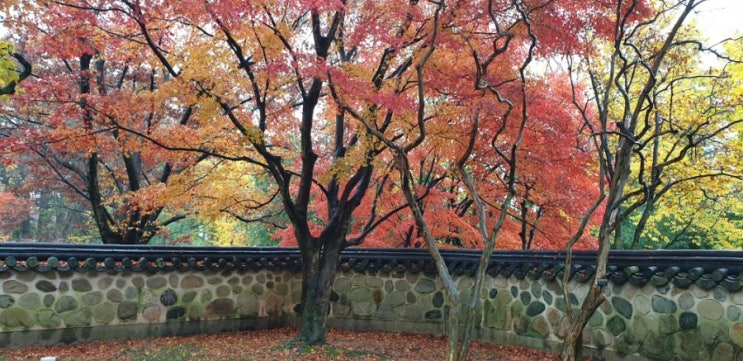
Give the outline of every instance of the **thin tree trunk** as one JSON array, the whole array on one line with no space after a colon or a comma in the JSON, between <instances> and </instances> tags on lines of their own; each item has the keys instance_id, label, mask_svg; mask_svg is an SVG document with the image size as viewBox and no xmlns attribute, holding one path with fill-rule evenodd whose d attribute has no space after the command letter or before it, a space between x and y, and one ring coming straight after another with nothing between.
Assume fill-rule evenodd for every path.
<instances>
[{"instance_id":1,"label":"thin tree trunk","mask_svg":"<svg viewBox=\"0 0 743 361\"><path fill-rule=\"evenodd\" d=\"M564 341L563 347L560 356L562 361L580 360L582 356L582 332L574 332L571 326L571 330L567 336Z\"/></svg>"},{"instance_id":2,"label":"thin tree trunk","mask_svg":"<svg viewBox=\"0 0 743 361\"><path fill-rule=\"evenodd\" d=\"M600 243L596 260L596 271L593 277L590 290L584 299L576 317L570 309L570 303L567 299L567 290L569 279L569 275L572 264L569 247L565 265L565 273L563 281L564 294L566 298L565 302L568 316L567 319L570 324L570 330L563 343L561 353L561 361L573 361L580 360L582 356L582 333L589 320L606 298L604 291L606 280L608 258L611 245L609 239L610 235L607 231L609 224L613 229L613 224L609 223L608 219L614 219L610 216L607 216L604 225L601 229L599 236Z\"/></svg>"},{"instance_id":3,"label":"thin tree trunk","mask_svg":"<svg viewBox=\"0 0 743 361\"><path fill-rule=\"evenodd\" d=\"M582 359L582 333L590 318L594 314L596 310L605 300L604 287L594 282L588 294L585 299L578 315L572 322L569 333L564 340L561 352L561 361L576 361Z\"/></svg>"},{"instance_id":4,"label":"thin tree trunk","mask_svg":"<svg viewBox=\"0 0 743 361\"><path fill-rule=\"evenodd\" d=\"M449 325L448 336L447 361L465 361L467 357L470 348L472 331L475 325L476 308L471 308L472 304L468 298L469 293L463 291L459 300L454 304L450 304L448 324Z\"/></svg>"}]
</instances>

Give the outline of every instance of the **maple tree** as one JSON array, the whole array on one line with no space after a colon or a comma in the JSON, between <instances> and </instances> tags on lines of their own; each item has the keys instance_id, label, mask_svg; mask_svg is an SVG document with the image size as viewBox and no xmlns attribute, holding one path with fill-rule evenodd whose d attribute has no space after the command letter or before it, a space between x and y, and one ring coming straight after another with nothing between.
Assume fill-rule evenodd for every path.
<instances>
[{"instance_id":1,"label":"maple tree","mask_svg":"<svg viewBox=\"0 0 743 361\"><path fill-rule=\"evenodd\" d=\"M680 129L669 131L659 126L661 100L670 85L682 85L681 80L692 80L696 77L688 73L680 75L668 70L680 64L679 53L700 50L699 42L678 35L687 15L700 3L693 1L669 5L637 1L620 2L598 6L606 19L613 19L612 34L604 44L597 30L583 29L585 49L577 54L579 59L585 59L588 69L605 69L607 74L592 72L587 78L591 87L581 93L578 84L574 84L573 99L585 120L584 127L589 130L600 159L598 193L575 229L568 246L570 251L583 236L592 219L598 214L602 218L598 227L599 253L591 288L577 315L568 307L566 321L571 328L563 346L562 359L571 360L580 358L580 338L588 319L603 301L607 256L621 220L638 207L652 208L652 203L668 189L699 178L726 177L739 180L734 163L728 172L685 166L695 170L681 179L666 184L658 179L671 175L666 170L682 160L690 150L703 148L706 141L737 134L729 132L740 120L716 116L691 118L698 124L685 125L670 115L664 121ZM420 106L418 110L418 133L401 135L379 128L360 111L355 115L371 133L394 150L395 161L400 174L400 186L437 264L437 269L447 292L447 301L450 305L450 359L457 359L466 349L467 329L455 323L470 324L468 310L461 306L465 301L448 274L444 261L438 254L433 222L426 220L416 193L408 153L413 149L439 135L431 130L444 106L432 101L430 106ZM522 158L529 158L522 143L527 137L528 114L526 103L522 109L512 107L500 114L521 114L517 133L510 141L497 138L508 133L496 133L495 139L506 145L506 151L496 148L497 156L484 159L503 159L506 166L501 183L506 185L507 192L481 191L488 183L472 177L476 166L466 162L471 155L482 155L482 150L473 148L478 136L472 135L466 149L456 161L450 157L448 164L456 168L478 209L481 239L488 240L484 249L491 249L495 238L505 227L506 211L519 194L517 187L530 190L529 178L515 171ZM501 194L500 217L493 217L488 208L497 203L479 200L480 194ZM670 143L659 138L669 133L678 135L670 153L659 156L658 149L661 143ZM422 64L433 69L436 55L430 55L418 64L418 93L423 94ZM467 103L471 113L475 113L473 134L480 135L480 113L473 103ZM479 285L474 285L470 313L477 307ZM566 299L570 273L565 271L563 282ZM595 108L587 106L581 94L589 94ZM606 68L592 68L602 61L602 53L609 64ZM445 139L469 138L460 134L446 134ZM514 106L504 100L503 93L496 93L499 101ZM488 257L485 251L480 269L484 269ZM673 24L668 31L664 30L664 20ZM652 156L645 154L653 145L656 149ZM454 92L447 88L446 97L454 97ZM652 163L652 169L636 171ZM714 98L715 93L705 93L705 97ZM438 74L431 79L440 79L446 75ZM421 95L418 105L426 103ZM646 179L646 173L654 176L652 180ZM641 190L631 189L637 183ZM527 82L522 72L521 83ZM641 232L644 225L641 220L639 227ZM456 141L449 144L455 149ZM447 127L453 124L447 119Z\"/></svg>"},{"instance_id":2,"label":"maple tree","mask_svg":"<svg viewBox=\"0 0 743 361\"><path fill-rule=\"evenodd\" d=\"M605 43L586 32L585 43L600 44L596 52L569 59L573 79L590 81L589 103L576 99L575 104L584 116L585 124L593 135L600 162L600 200L607 200L598 231L599 249L591 286L576 313L569 304L565 309L570 330L565 340L561 354L563 360L580 359L582 332L589 319L605 299L606 265L610 248L621 248L621 224L634 210L642 209L633 238L637 239L644 229L656 203L672 191L694 188L703 189L697 180L718 177L740 181L739 167L733 162L723 161L717 165L707 162L696 162L694 153L709 150L718 139L729 137L742 120L724 115L732 104L719 103L715 100L719 95L717 87L707 85L721 80L719 74L704 71L693 65L693 58L703 51L708 51L687 24L689 15L704 1L689 0L672 3L654 3L650 12L638 13L637 8L643 4L639 1L619 2L608 18L615 22L615 35ZM569 274L565 271L563 292L567 298ZM574 238L568 245L567 269L571 268L570 253Z\"/></svg>"},{"instance_id":3,"label":"maple tree","mask_svg":"<svg viewBox=\"0 0 743 361\"><path fill-rule=\"evenodd\" d=\"M93 5L82 2L51 5L47 11L66 14L65 19L86 19L96 36L106 38L118 45L115 49L137 48L151 57L139 61L150 69L163 68L171 80L161 86L159 99L173 99L176 105L184 104L196 126L190 127L184 121L153 125L158 130L137 128L115 108L95 110L108 125L113 124L121 136L136 134L163 149L187 151L215 158L256 166L273 179L275 189L302 251L304 268L302 313L304 321L298 336L310 343L323 343L330 291L339 252L346 244L345 233L353 211L366 191L374 166L370 164L350 164L353 175L343 179L329 172L324 180L316 166L319 161L342 164L347 149L373 155L376 150L361 147L349 128L343 115L336 115L333 126L315 114L325 105L322 68L334 60L337 54L329 54L331 46L338 36L343 12L337 4L288 3L266 3L261 6L223 2L208 4L177 3L169 4L143 4L125 1L110 1ZM314 221L319 215L310 207L312 190L317 189L320 179L327 185L321 188L328 201L327 224L319 227ZM74 50L78 57L93 58L100 49L82 47ZM339 131L325 142L316 140L313 134L327 131L331 134L337 127ZM141 197L158 191L152 189L137 192L139 203L150 204ZM126 137L139 146L144 146L132 137ZM330 155L320 149L335 149ZM145 103L131 100L130 105ZM89 101L83 111L93 106ZM128 38L118 34L131 34Z\"/></svg>"},{"instance_id":4,"label":"maple tree","mask_svg":"<svg viewBox=\"0 0 743 361\"><path fill-rule=\"evenodd\" d=\"M553 24L539 16L560 14L564 10L554 3L532 9L523 3L489 3L488 12L475 15L460 7L450 7L441 2L436 4L429 30L420 39L428 45L413 56L390 54L390 64L403 64L410 73L403 82L394 77L381 89L388 89L384 103L379 101L379 93L364 94L358 84L380 76L360 77L354 73L330 74L332 95L340 105L364 126L366 131L391 150L393 168L397 171L394 190L403 195L412 212L415 223L433 258L445 292L445 302L449 307L447 360L466 359L487 265L496 240L506 228L509 212L515 204L521 204L522 220L529 223L527 210L540 208L538 199L528 197L540 182L536 164L522 173L520 166L522 160L534 162L545 142L539 138L549 134L570 139L575 144L580 121L579 113L559 113L554 116L566 115L565 126L576 125L573 135L561 133L559 125L550 123L549 115L536 116L530 106L547 97L532 96L535 87L548 88L545 81L526 71L536 55L538 43L543 55L571 51L566 44L552 48L546 27L564 24L558 16ZM445 228L464 216L471 220L458 223L468 229L454 232L461 244L477 243L484 246L474 286L465 290L459 290L438 250L442 220ZM422 203L435 201L421 196L435 190L430 184L437 184L449 189L450 197L439 197L454 203L468 198L473 209L427 220ZM576 162L577 176L588 171L588 157L583 157L586 163ZM433 203L432 210L443 208L449 212L459 207ZM527 230L522 226L521 247L530 242ZM429 168L424 168L425 161L417 161L422 154L433 160ZM543 28L531 24L536 19L541 19ZM452 54L473 54L469 57L454 57ZM578 226L585 229L589 216ZM398 98L399 102L391 103L389 97ZM412 102L407 108L401 107L406 102ZM379 112L380 102L386 111ZM468 19L461 23L453 19ZM413 168L421 163L421 169Z\"/></svg>"},{"instance_id":5,"label":"maple tree","mask_svg":"<svg viewBox=\"0 0 743 361\"><path fill-rule=\"evenodd\" d=\"M507 207L508 215L499 236L498 249L560 249L573 232L582 213L592 202L592 193L585 191L590 182L592 154L580 145L580 118L564 100L570 98L570 86L554 74L548 74L528 85L530 95L530 121L526 126L521 144L520 170L514 202L518 207ZM485 244L476 229L477 218L473 210L473 199L464 189L463 181L451 172L452 145L436 141L431 143L425 143L408 153L411 176L423 217L430 226L431 235L441 246L475 248L484 248ZM425 247L425 240L408 209L387 213L407 204L399 189L399 181L388 175L381 182L373 184L379 197L365 199L357 212L361 215L380 213L388 217L369 234L363 245L383 245L397 247ZM474 164L471 168L483 192L498 196L503 194L495 170L502 166L491 153L482 164ZM443 137L462 138L461 130L447 130L450 134L441 134L441 125L432 123L431 128ZM588 248L593 246L592 237L584 236L580 246ZM359 222L353 225L351 232L361 232L367 223ZM488 143L477 143L477 152L486 154ZM506 88L503 94L515 94L514 90ZM493 221L493 209L487 218ZM386 163L395 164L390 160L384 158ZM377 201L381 197L384 203Z\"/></svg>"},{"instance_id":6,"label":"maple tree","mask_svg":"<svg viewBox=\"0 0 743 361\"><path fill-rule=\"evenodd\" d=\"M184 218L184 213L178 213L165 220L157 221L165 206L143 209L141 198L133 198L145 185L166 183L169 176L195 160L173 153L167 153L114 127L112 123L125 123L142 131L162 124L187 123L190 112L165 103L161 104L153 97L164 78L151 67L126 49L102 43L100 30L93 27L80 27L79 20L61 8L36 8L18 15L9 23L18 34L34 35L24 43L26 50L37 63L33 78L24 81L22 94L17 94L6 108L3 149L7 158L19 154L33 171L37 180L54 179L58 182L56 189L69 197L80 197L90 204L91 216L104 243L134 244L147 243L162 225Z\"/></svg>"},{"instance_id":7,"label":"maple tree","mask_svg":"<svg viewBox=\"0 0 743 361\"><path fill-rule=\"evenodd\" d=\"M322 343L337 259L342 248L362 243L376 227L406 207L384 205L385 186L400 187L389 180L394 169L386 165L395 157L384 143L375 139L364 122L376 122L375 128L395 132L415 143L415 131L429 121L420 110L437 102L448 117L436 116L440 135L425 146L440 153L436 171L453 164L445 149L469 131L446 124L447 118L454 124L468 124L472 119L466 112L474 106L499 114L510 106L491 97L468 94L479 70L468 57L453 56L465 48L505 60L480 59L480 66L487 63L496 78L480 77L493 83L498 76L511 93L521 94L524 90L508 81L518 60L497 56L518 33L517 39L531 39L523 20L528 9L532 17L543 21L544 46L565 49L547 27L563 25L565 19L553 15L566 12L557 6L531 7L501 3L474 2L455 6L426 2L264 2L260 4L225 1L210 3L144 3L133 1L60 1L42 10L45 16L52 16L61 36L70 38L61 57L77 61L71 67L81 100L63 108L83 121L80 138L89 141L87 165L98 164L105 154L91 145L121 139L130 148L123 155L137 154L144 160L164 160L161 150L196 153L201 157L242 164L248 172L273 181L258 193L243 193L234 204L214 202L214 206L235 216L278 199L303 256L302 326L298 337L310 343ZM155 217L163 200L153 195L172 195L187 189L200 167L188 165L166 185L164 181L146 188L130 188L109 203L137 205L125 209L129 216ZM115 89L102 88L94 76L107 70L120 77L125 66L132 66L131 73L148 78L114 99ZM484 163L477 168L483 187L497 187L504 176L501 165ZM425 74L415 66L430 48L446 49L432 61L434 72ZM439 77L436 96L428 99L423 87L414 81L418 77ZM516 137L520 129L488 122L485 131ZM368 189L375 189L369 208L379 207L370 216L357 213ZM460 238L472 227L461 221L442 231ZM447 26L464 31L462 37L449 29L438 39L439 16L445 16ZM500 30L488 29L497 21L514 22ZM461 180L449 179L447 187L461 188ZM484 147L488 157L498 157L498 150ZM452 197L442 193L432 204ZM354 99L340 99L339 94L354 94ZM535 183L527 197L536 197ZM528 198L524 204L539 202L537 198ZM496 36L495 43L484 34ZM101 62L104 70L94 68Z\"/></svg>"}]
</instances>

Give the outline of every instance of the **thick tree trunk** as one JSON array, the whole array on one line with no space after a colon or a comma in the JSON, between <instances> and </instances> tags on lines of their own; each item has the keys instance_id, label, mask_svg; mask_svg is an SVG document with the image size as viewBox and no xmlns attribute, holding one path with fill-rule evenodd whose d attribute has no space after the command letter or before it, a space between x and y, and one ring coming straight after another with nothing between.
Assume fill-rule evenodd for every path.
<instances>
[{"instance_id":1,"label":"thick tree trunk","mask_svg":"<svg viewBox=\"0 0 743 361\"><path fill-rule=\"evenodd\" d=\"M321 344L325 342L325 333L329 308L329 297L324 297L324 293L320 285L322 276L316 267L305 267L305 272L303 272L303 296L301 312L301 323L297 339L310 344Z\"/></svg>"},{"instance_id":2,"label":"thick tree trunk","mask_svg":"<svg viewBox=\"0 0 743 361\"><path fill-rule=\"evenodd\" d=\"M326 330L327 320L330 310L330 297L337 270L337 264L340 254L342 239L337 239L327 242L313 240L309 242L303 242L301 248L303 263L302 296L301 305L301 319L297 340L309 344L323 344L326 339ZM325 248L314 246L314 243L325 244Z\"/></svg>"}]
</instances>

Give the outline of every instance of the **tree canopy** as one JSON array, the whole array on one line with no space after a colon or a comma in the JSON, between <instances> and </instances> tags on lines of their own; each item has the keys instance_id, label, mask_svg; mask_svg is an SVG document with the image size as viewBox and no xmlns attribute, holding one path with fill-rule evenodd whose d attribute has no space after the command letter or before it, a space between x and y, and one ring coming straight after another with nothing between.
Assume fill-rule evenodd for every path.
<instances>
[{"instance_id":1,"label":"tree canopy","mask_svg":"<svg viewBox=\"0 0 743 361\"><path fill-rule=\"evenodd\" d=\"M330 223L331 210L356 189L347 245L422 247L423 239L390 173L392 157L384 144L375 143L358 120L376 118L374 126L396 137L416 137L416 65L431 35L434 4L369 4L331 1L305 6L267 1L260 4L221 1L213 3L53 2L47 6L29 3L5 4L6 24L14 34L2 44L0 74L6 99L24 79L22 91L4 104L4 164L24 173L22 184L5 185L6 196L33 204L33 190L52 189L68 205L82 204L104 242L138 243L169 236L171 223L188 217L192 224L247 222L264 241L271 238L284 245L298 244L295 231L316 235ZM547 2L541 6L524 2L528 22L518 20L516 7L507 2L472 2L446 6L440 21L443 25L424 76L429 85L423 101L430 109L422 144L409 151L423 212L440 244L458 247L479 247L471 198L464 194L461 181L450 175L453 156L464 146L467 119L475 115L497 117L483 125L486 132L498 132L498 119L507 107L510 115L529 111L520 143L520 177L501 237L500 248L562 248L595 193L593 179L597 167L582 119L595 108L573 105L576 86L583 97L594 86L613 46L601 39L612 31L613 4ZM724 63L704 74L700 55L710 51L689 26L672 51L669 70L657 81L667 85L656 93L648 116L666 120L643 130L642 161L636 163L617 247L644 248L681 247L738 248L740 231L738 156L737 96L739 65ZM654 49L673 9L658 8L653 2L621 1L630 21L649 18L649 25L631 33L634 49L625 62ZM484 161L470 166L479 185L496 199L503 194L504 159L484 143L475 143ZM531 37L536 39L533 56L548 66L530 67L523 91L514 79ZM307 203L308 215L294 220L284 210L282 187ZM488 85L497 85L501 100L478 96L472 83L477 76ZM567 81L565 55L573 58L572 73L584 68L588 77ZM6 238L19 233L17 221L3 227ZM596 244L590 231L580 243L585 248ZM736 46L729 45L725 60L737 59ZM623 118L612 104L606 117ZM304 103L311 89L317 103ZM331 80L338 96L322 85ZM504 144L516 133L502 131ZM628 96L642 90L627 87ZM310 113L313 121L297 121ZM559 38L560 31L577 35Z\"/></svg>"},{"instance_id":2,"label":"tree canopy","mask_svg":"<svg viewBox=\"0 0 743 361\"><path fill-rule=\"evenodd\" d=\"M189 236L223 245L243 244L233 238L258 237L300 247L303 266L302 317L299 338L311 343L323 342L332 281L341 249L352 246L428 247L434 255L438 246L477 248L599 248L604 260L609 248L693 246L736 248L741 242L741 90L740 39L731 39L726 52L706 45L686 19L703 0L670 2L646 0L584 1L524 0L401 1L391 0L211 1L59 0L46 3L9 1L1 7L9 36L0 46L2 199L0 214L14 214L3 219L1 239L10 238L32 213L12 212L9 204L35 204L37 209L51 198L69 209L79 210L106 243L188 242ZM708 67L699 56L713 54L721 62ZM460 294L453 286L446 296L454 306ZM585 303L586 310L601 304L598 296ZM572 325L580 332L585 323L578 319ZM597 280L606 270L598 263ZM591 294L602 291L596 280Z\"/></svg>"}]
</instances>

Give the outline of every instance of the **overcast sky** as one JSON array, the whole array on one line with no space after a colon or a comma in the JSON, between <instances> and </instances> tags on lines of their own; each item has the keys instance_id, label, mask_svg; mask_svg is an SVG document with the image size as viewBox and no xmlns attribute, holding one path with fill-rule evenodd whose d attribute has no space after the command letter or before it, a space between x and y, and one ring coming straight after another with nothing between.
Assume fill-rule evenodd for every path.
<instances>
[{"instance_id":1,"label":"overcast sky","mask_svg":"<svg viewBox=\"0 0 743 361\"><path fill-rule=\"evenodd\" d=\"M728 37L732 37L736 32L743 32L743 21L740 20L743 13L743 0L709 0L699 6L698 10L695 17L699 24L700 29L709 37L709 40L715 43Z\"/></svg>"}]
</instances>

